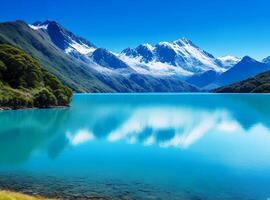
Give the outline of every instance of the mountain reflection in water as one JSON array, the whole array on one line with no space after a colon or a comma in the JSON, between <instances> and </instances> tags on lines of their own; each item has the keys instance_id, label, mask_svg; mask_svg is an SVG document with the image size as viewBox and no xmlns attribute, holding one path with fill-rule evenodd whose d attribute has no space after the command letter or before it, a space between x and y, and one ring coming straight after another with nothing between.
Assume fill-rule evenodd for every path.
<instances>
[{"instance_id":1,"label":"mountain reflection in water","mask_svg":"<svg viewBox=\"0 0 270 200\"><path fill-rule=\"evenodd\" d=\"M72 108L64 109L40 110L8 111L0 113L0 163L24 162L34 151L38 151L41 148L48 148L48 154L52 159L57 157L61 151L69 146L77 146L95 140L103 140L114 143L122 140L128 144L138 143L145 146L156 145L162 148L170 147L182 149L187 149L201 140L208 134L216 134L223 133L234 134L267 133L261 137L269 139L270 109L269 103L270 99L269 95L197 95L113 95L109 96L103 95L75 95Z\"/></svg>"},{"instance_id":2,"label":"mountain reflection in water","mask_svg":"<svg viewBox=\"0 0 270 200\"><path fill-rule=\"evenodd\" d=\"M63 199L134 199L138 200L153 199L207 199L211 200L224 199L232 200L237 199L268 199L270 189L270 129L270 95L220 95L198 94L181 94L169 95L165 94L125 95L96 95L75 95L71 108L62 109L9 111L0 112L0 188L3 189Z\"/></svg>"}]
</instances>

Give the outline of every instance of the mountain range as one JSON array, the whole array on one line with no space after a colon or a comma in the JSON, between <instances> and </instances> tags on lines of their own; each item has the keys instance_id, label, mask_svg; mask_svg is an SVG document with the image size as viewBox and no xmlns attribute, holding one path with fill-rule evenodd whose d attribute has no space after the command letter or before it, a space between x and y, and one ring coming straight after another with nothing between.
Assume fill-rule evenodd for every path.
<instances>
[{"instance_id":1,"label":"mountain range","mask_svg":"<svg viewBox=\"0 0 270 200\"><path fill-rule=\"evenodd\" d=\"M266 72L265 72L256 76L243 81L219 88L215 90L215 92L220 93L270 93L270 71Z\"/></svg>"},{"instance_id":2,"label":"mountain range","mask_svg":"<svg viewBox=\"0 0 270 200\"><path fill-rule=\"evenodd\" d=\"M0 43L6 43L17 47L23 50L39 61L42 67L48 70L58 77L63 83L71 88L76 92L197 92L203 90L216 88L249 78L265 71L270 70L269 58L264 59L261 63L247 56L241 59L234 56L227 56L216 58L211 54L203 50L187 39L183 38L170 42L160 42L154 45L148 44L142 44L134 48L127 48L119 53L112 52L104 48L97 47L95 44L71 32L55 21L47 21L41 22L36 22L30 25L22 21L7 22L0 24Z\"/></svg>"}]
</instances>

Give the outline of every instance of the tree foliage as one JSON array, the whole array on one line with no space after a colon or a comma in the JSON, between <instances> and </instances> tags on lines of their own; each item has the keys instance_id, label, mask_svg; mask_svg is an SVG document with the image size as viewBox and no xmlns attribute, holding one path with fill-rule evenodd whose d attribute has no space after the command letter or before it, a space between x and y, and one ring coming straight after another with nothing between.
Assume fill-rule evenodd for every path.
<instances>
[{"instance_id":1,"label":"tree foliage","mask_svg":"<svg viewBox=\"0 0 270 200\"><path fill-rule=\"evenodd\" d=\"M35 94L34 95L34 105L37 107L42 108L46 108L50 106L54 106L58 105L57 99L56 98L52 92L50 92L47 88L43 88L41 89Z\"/></svg>"},{"instance_id":2,"label":"tree foliage","mask_svg":"<svg viewBox=\"0 0 270 200\"><path fill-rule=\"evenodd\" d=\"M46 70L41 68L38 62L29 55L19 49L9 45L0 45L0 106L10 107L15 108L26 107L30 107L34 106L36 107L45 108L53 106L66 106L70 103L72 95L72 91L61 83L58 78Z\"/></svg>"}]
</instances>

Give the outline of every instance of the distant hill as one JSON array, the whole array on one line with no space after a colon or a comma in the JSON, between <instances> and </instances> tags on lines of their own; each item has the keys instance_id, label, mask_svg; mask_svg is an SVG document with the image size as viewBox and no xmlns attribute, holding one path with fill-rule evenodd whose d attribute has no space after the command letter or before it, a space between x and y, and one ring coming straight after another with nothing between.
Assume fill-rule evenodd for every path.
<instances>
[{"instance_id":1,"label":"distant hill","mask_svg":"<svg viewBox=\"0 0 270 200\"><path fill-rule=\"evenodd\" d=\"M203 88L214 82L220 75L221 74L216 72L216 71L211 70L203 73L201 73L194 75L186 80L187 82L200 88Z\"/></svg>"},{"instance_id":2,"label":"distant hill","mask_svg":"<svg viewBox=\"0 0 270 200\"><path fill-rule=\"evenodd\" d=\"M254 76L260 73L270 70L270 66L264 63L259 62L247 56L246 56L237 64L231 68L227 71L223 73L215 80L214 84L219 86L223 86L231 84L237 82L241 81Z\"/></svg>"},{"instance_id":3,"label":"distant hill","mask_svg":"<svg viewBox=\"0 0 270 200\"><path fill-rule=\"evenodd\" d=\"M198 87L199 88L204 91L207 91L215 89L221 87L229 85L234 83L239 82L267 71L270 70L269 58L264 59L262 62L257 61L254 59L250 57L246 56L239 62L237 62L239 59L235 57L229 56L228 57L220 58L224 63L227 63L227 65L231 64L231 67L230 67L225 71L221 73L212 70L201 73L194 74L194 75L186 79L187 82Z\"/></svg>"},{"instance_id":4,"label":"distant hill","mask_svg":"<svg viewBox=\"0 0 270 200\"><path fill-rule=\"evenodd\" d=\"M69 88L63 85L56 77L46 70L41 68L38 62L31 57L31 56L19 49L9 45L0 45L0 108L13 108L11 109L32 107L45 108L59 106L68 106L71 100L72 92Z\"/></svg>"},{"instance_id":5,"label":"distant hill","mask_svg":"<svg viewBox=\"0 0 270 200\"><path fill-rule=\"evenodd\" d=\"M270 56L262 60L263 63L270 65Z\"/></svg>"},{"instance_id":6,"label":"distant hill","mask_svg":"<svg viewBox=\"0 0 270 200\"><path fill-rule=\"evenodd\" d=\"M216 89L215 92L220 93L270 93L270 71L263 73L256 76L240 82L232 84L231 85Z\"/></svg>"}]
</instances>

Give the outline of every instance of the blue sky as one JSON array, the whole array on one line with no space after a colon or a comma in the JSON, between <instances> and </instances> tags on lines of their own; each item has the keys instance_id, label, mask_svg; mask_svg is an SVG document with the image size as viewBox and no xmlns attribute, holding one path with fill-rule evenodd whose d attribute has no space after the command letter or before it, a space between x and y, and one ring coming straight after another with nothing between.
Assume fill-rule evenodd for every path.
<instances>
[{"instance_id":1,"label":"blue sky","mask_svg":"<svg viewBox=\"0 0 270 200\"><path fill-rule=\"evenodd\" d=\"M26 0L1 1L1 10L0 21L9 21L17 19L21 19L31 23L35 21L40 21L48 19L57 21L73 32L86 38L98 46L107 48L114 51L120 51L127 47L133 47L146 42L154 44L160 41L171 41L183 37L188 38L203 49L216 56L220 56L229 54L239 56L249 55L254 58L261 59L270 55L270 1L268 0L201 0Z\"/></svg>"}]
</instances>

